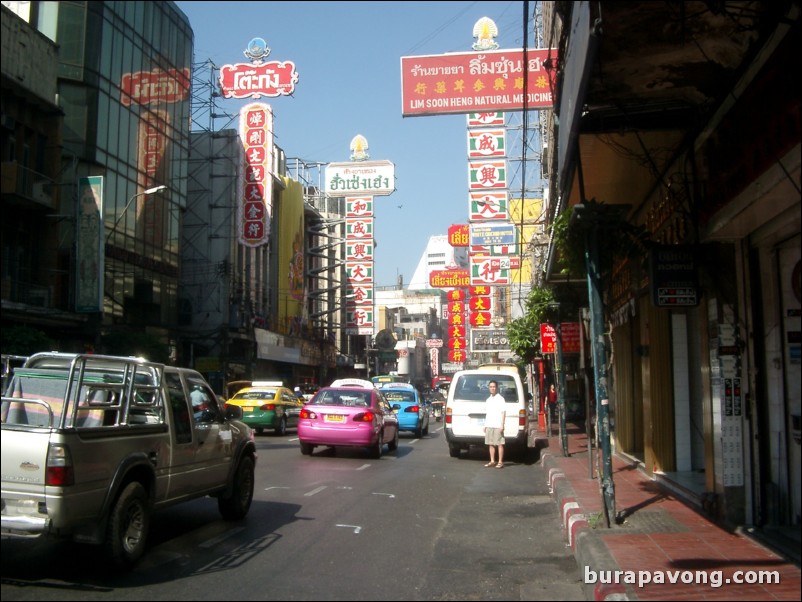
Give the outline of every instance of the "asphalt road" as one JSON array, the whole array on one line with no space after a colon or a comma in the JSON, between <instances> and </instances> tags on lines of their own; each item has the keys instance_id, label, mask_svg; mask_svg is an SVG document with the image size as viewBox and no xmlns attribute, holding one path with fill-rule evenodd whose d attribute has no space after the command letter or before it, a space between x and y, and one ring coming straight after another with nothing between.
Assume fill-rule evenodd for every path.
<instances>
[{"instance_id":1,"label":"asphalt road","mask_svg":"<svg viewBox=\"0 0 802 602\"><path fill-rule=\"evenodd\" d=\"M581 574L561 532L555 503L549 498L546 474L534 457L522 463L508 462L503 470L484 468L488 453L480 447L460 459L450 458L440 423L431 422L430 433L419 440L402 433L399 448L374 461L361 450L333 450L317 448L312 456L302 456L294 430L282 437L259 435L255 500L245 521L232 523L221 520L214 499L198 500L155 514L147 554L132 572L122 575L108 573L99 549L70 543L2 540L2 600L291 600L582 600Z\"/></svg>"}]
</instances>

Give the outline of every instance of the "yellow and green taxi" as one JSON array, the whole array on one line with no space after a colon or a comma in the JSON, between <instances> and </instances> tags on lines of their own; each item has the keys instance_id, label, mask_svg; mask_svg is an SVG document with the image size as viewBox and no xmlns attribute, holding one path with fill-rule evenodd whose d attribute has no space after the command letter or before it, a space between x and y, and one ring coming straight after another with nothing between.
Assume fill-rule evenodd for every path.
<instances>
[{"instance_id":1,"label":"yellow and green taxi","mask_svg":"<svg viewBox=\"0 0 802 602\"><path fill-rule=\"evenodd\" d=\"M297 428L300 411L303 405L303 400L299 399L293 392L280 381L254 381L248 386L240 389L225 403L242 407L243 411L242 421L254 429L257 434L263 433L265 429L272 429L277 436L286 434L287 428Z\"/></svg>"}]
</instances>

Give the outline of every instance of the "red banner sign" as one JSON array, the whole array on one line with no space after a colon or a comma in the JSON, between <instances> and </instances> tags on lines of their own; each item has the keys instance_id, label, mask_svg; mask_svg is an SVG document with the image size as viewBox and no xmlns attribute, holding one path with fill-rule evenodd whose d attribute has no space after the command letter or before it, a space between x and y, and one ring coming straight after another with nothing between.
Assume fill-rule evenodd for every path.
<instances>
[{"instance_id":1,"label":"red banner sign","mask_svg":"<svg viewBox=\"0 0 802 602\"><path fill-rule=\"evenodd\" d=\"M191 77L189 68L179 70L175 69L163 70L158 69L148 72L142 71L123 75L121 79L121 103L125 106L136 104L145 105L153 103L175 103L188 98Z\"/></svg>"},{"instance_id":2,"label":"red banner sign","mask_svg":"<svg viewBox=\"0 0 802 602\"><path fill-rule=\"evenodd\" d=\"M261 96L274 97L293 94L295 85L298 81L298 75L295 69L295 64L291 61L272 61L260 65L239 63L221 67L219 82L224 98L257 98Z\"/></svg>"},{"instance_id":3,"label":"red banner sign","mask_svg":"<svg viewBox=\"0 0 802 602\"><path fill-rule=\"evenodd\" d=\"M467 352L464 350L453 350L453 349L448 352L448 362L460 363L464 362L467 358Z\"/></svg>"},{"instance_id":4,"label":"red banner sign","mask_svg":"<svg viewBox=\"0 0 802 602\"><path fill-rule=\"evenodd\" d=\"M470 236L468 224L454 224L448 228L448 242L453 247L468 247Z\"/></svg>"},{"instance_id":5,"label":"red banner sign","mask_svg":"<svg viewBox=\"0 0 802 602\"><path fill-rule=\"evenodd\" d=\"M490 312L483 312L478 311L474 312L470 312L470 325L478 327L490 326L492 321L492 317Z\"/></svg>"},{"instance_id":6,"label":"red banner sign","mask_svg":"<svg viewBox=\"0 0 802 602\"><path fill-rule=\"evenodd\" d=\"M491 308L491 298L488 296L476 296L470 298L469 305L469 309L473 311L489 311Z\"/></svg>"},{"instance_id":7,"label":"red banner sign","mask_svg":"<svg viewBox=\"0 0 802 602\"><path fill-rule=\"evenodd\" d=\"M567 354L580 352L580 331L578 322L573 322L569 323L560 323L560 340L562 352ZM557 350L557 333L555 327L549 324L541 324L541 353L555 353Z\"/></svg>"},{"instance_id":8,"label":"red banner sign","mask_svg":"<svg viewBox=\"0 0 802 602\"><path fill-rule=\"evenodd\" d=\"M556 330L551 324L540 324L541 353L556 353Z\"/></svg>"},{"instance_id":9,"label":"red banner sign","mask_svg":"<svg viewBox=\"0 0 802 602\"><path fill-rule=\"evenodd\" d=\"M457 288L470 286L470 274L468 270L464 269L455 269L453 270L435 270L430 272L429 279L430 285L434 288Z\"/></svg>"},{"instance_id":10,"label":"red banner sign","mask_svg":"<svg viewBox=\"0 0 802 602\"><path fill-rule=\"evenodd\" d=\"M402 97L402 116L412 116L446 114L465 114L485 112L533 110L550 108L554 105L551 90L556 70L546 70L547 59L551 59L551 64L556 64L557 51L552 49L531 49L526 51L526 57L522 48L481 52L452 53L436 55L401 57ZM527 96L524 100L524 87L527 91Z\"/></svg>"},{"instance_id":11,"label":"red banner sign","mask_svg":"<svg viewBox=\"0 0 802 602\"><path fill-rule=\"evenodd\" d=\"M451 337L449 341L448 345L450 349L467 349L467 339L464 337Z\"/></svg>"}]
</instances>

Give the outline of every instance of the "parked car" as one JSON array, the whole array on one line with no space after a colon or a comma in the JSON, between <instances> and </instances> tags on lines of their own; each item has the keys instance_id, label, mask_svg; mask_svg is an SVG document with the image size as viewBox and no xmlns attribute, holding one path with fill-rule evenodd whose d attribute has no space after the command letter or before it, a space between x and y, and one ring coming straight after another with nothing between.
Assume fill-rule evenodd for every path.
<instances>
[{"instance_id":1,"label":"parked car","mask_svg":"<svg viewBox=\"0 0 802 602\"><path fill-rule=\"evenodd\" d=\"M404 383L388 383L381 386L380 390L398 417L399 431L409 431L414 433L416 438L420 438L424 435L428 434L430 417L430 413L420 394L413 385Z\"/></svg>"},{"instance_id":2,"label":"parked car","mask_svg":"<svg viewBox=\"0 0 802 602\"><path fill-rule=\"evenodd\" d=\"M283 386L282 381L253 381L251 386L240 389L234 396L227 400L227 404L243 407L243 422L255 430L257 434L263 433L265 429L272 429L276 435L282 436L286 434L288 428L297 428L303 401L296 396L288 387Z\"/></svg>"},{"instance_id":3,"label":"parked car","mask_svg":"<svg viewBox=\"0 0 802 602\"><path fill-rule=\"evenodd\" d=\"M306 403L301 411L298 426L298 434L302 454L310 455L316 446L339 447L360 447L367 448L373 458L380 459L385 443L390 451L398 448L398 418L381 392L369 381L353 378L335 380L329 387L320 388L311 401Z\"/></svg>"},{"instance_id":4,"label":"parked car","mask_svg":"<svg viewBox=\"0 0 802 602\"><path fill-rule=\"evenodd\" d=\"M526 406L531 398L528 393L516 366L507 364L485 364L476 369L459 371L454 376L450 386L445 408L445 436L450 456L456 458L460 457L461 450L468 450L471 445L484 445L485 402L489 394L488 383L496 380L499 392L506 401L506 419L504 431L506 449L512 454L524 455L528 446L528 432L529 424L526 418Z\"/></svg>"}]
</instances>

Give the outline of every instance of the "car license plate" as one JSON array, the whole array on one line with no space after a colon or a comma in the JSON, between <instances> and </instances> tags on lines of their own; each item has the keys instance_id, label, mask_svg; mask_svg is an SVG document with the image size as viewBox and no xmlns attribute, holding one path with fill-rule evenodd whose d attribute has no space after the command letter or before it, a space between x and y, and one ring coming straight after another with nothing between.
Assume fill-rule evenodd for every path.
<instances>
[{"instance_id":1,"label":"car license plate","mask_svg":"<svg viewBox=\"0 0 802 602\"><path fill-rule=\"evenodd\" d=\"M243 409L245 413L251 413L254 411L254 407L246 406Z\"/></svg>"},{"instance_id":2,"label":"car license plate","mask_svg":"<svg viewBox=\"0 0 802 602\"><path fill-rule=\"evenodd\" d=\"M485 418L483 417L472 417L471 420L471 424L477 426L481 426L483 427L485 423Z\"/></svg>"},{"instance_id":3,"label":"car license plate","mask_svg":"<svg viewBox=\"0 0 802 602\"><path fill-rule=\"evenodd\" d=\"M345 416L343 415L328 415L328 414L324 416L324 421L326 422L330 422L341 423L345 421Z\"/></svg>"}]
</instances>

